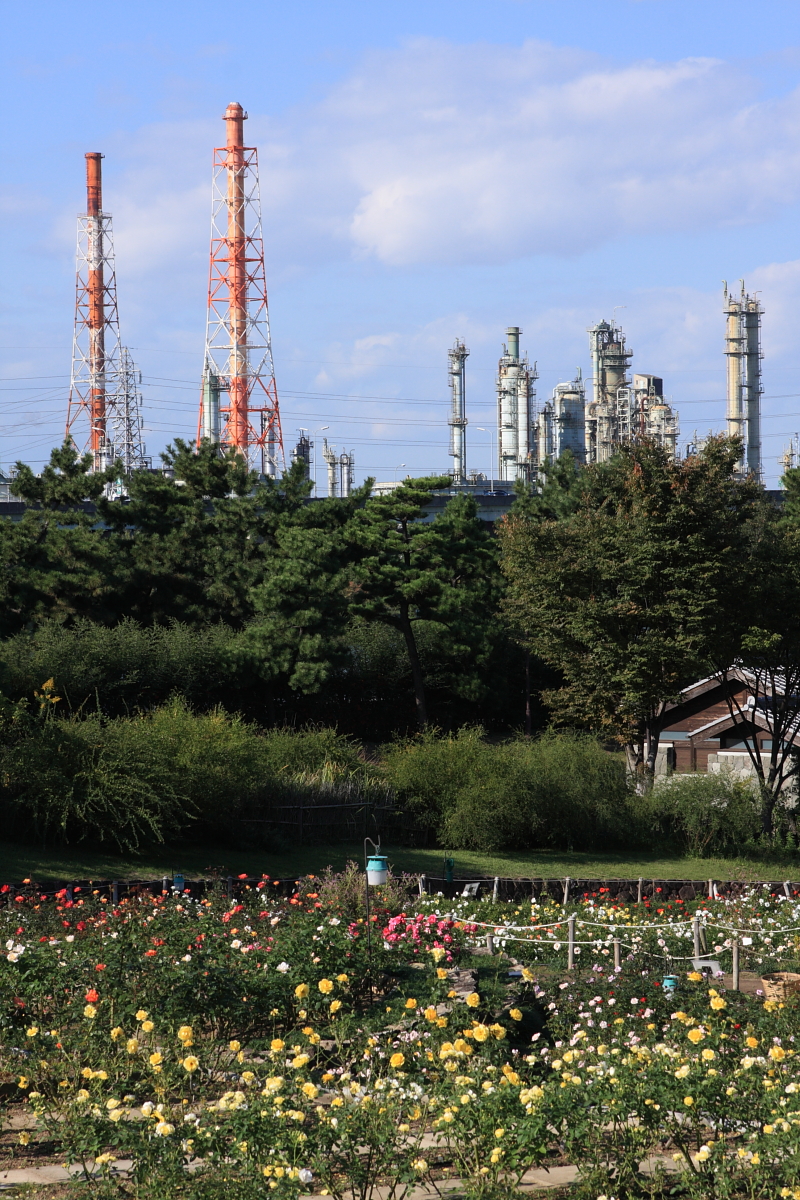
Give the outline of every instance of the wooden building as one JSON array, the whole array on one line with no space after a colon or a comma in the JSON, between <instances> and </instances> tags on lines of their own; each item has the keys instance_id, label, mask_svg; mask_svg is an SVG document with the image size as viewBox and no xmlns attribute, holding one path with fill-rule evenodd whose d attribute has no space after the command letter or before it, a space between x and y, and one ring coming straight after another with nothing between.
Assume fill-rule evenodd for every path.
<instances>
[{"instance_id":1,"label":"wooden building","mask_svg":"<svg viewBox=\"0 0 800 1200\"><path fill-rule=\"evenodd\" d=\"M763 709L763 695L745 671L733 671L725 681L715 677L703 679L685 689L677 703L668 706L666 726L660 734L656 773L663 774L670 770L680 773L717 771L724 767L739 771L745 775L753 775L752 763L744 739L755 733L761 750L768 752L773 748L768 719ZM794 739L800 750L800 735Z\"/></svg>"}]
</instances>

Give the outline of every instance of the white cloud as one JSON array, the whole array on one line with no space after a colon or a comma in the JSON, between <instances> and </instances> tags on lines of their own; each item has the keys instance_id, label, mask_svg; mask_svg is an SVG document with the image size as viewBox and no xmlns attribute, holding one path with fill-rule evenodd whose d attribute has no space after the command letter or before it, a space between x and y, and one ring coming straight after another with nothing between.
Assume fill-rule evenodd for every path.
<instances>
[{"instance_id":1,"label":"white cloud","mask_svg":"<svg viewBox=\"0 0 800 1200\"><path fill-rule=\"evenodd\" d=\"M389 263L507 259L538 252L577 253L620 234L689 229L760 219L800 194L800 149L786 153L800 110L800 93L758 104L754 99L755 84L730 65L707 59L617 66L537 43L512 48L419 42L391 54L375 55L319 107L361 193L349 224L355 246Z\"/></svg>"},{"instance_id":2,"label":"white cloud","mask_svg":"<svg viewBox=\"0 0 800 1200\"><path fill-rule=\"evenodd\" d=\"M736 66L710 59L614 64L583 52L530 41L519 47L423 40L366 56L359 69L317 102L293 110L279 120L253 113L246 127L249 139L259 147L267 254L273 271L289 271L353 253L394 265L503 261L541 252L574 255L621 235L692 230L763 220L800 196L800 143L795 135L800 115L800 93L759 101L757 83ZM126 163L123 175L110 178L119 249L145 274L156 265L205 256L208 236L211 146L222 138L221 120L165 123L119 137L107 153Z\"/></svg>"}]
</instances>

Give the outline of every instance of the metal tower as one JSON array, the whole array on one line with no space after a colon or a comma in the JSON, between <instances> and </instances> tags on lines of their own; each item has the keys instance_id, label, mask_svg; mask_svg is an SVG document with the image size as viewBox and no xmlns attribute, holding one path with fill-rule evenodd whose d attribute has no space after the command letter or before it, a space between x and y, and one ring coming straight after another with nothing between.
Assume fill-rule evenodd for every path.
<instances>
[{"instance_id":1,"label":"metal tower","mask_svg":"<svg viewBox=\"0 0 800 1200\"><path fill-rule=\"evenodd\" d=\"M87 212L78 216L76 300L71 381L65 437L75 443L77 428L85 414L89 426L83 446L92 453L94 470L102 470L118 458L124 462L126 472L148 464L142 439L141 398L136 382L136 372L129 355L120 345L111 214L102 212L102 194L101 153L86 153L87 181Z\"/></svg>"},{"instance_id":2,"label":"metal tower","mask_svg":"<svg viewBox=\"0 0 800 1200\"><path fill-rule=\"evenodd\" d=\"M465 406L465 363L469 353L462 340L456 339L453 348L448 351L448 375L451 391L451 415L449 419L450 433L450 454L453 459L452 477L455 484L463 484L466 480L466 428L467 422Z\"/></svg>"},{"instance_id":3,"label":"metal tower","mask_svg":"<svg viewBox=\"0 0 800 1200\"><path fill-rule=\"evenodd\" d=\"M205 354L198 436L238 450L252 467L260 467L263 473L274 476L283 464L283 443L271 344L264 260L258 168L256 148L244 146L243 123L247 116L239 103L230 103L224 115L227 131L226 146L214 149L213 170L211 244Z\"/></svg>"},{"instance_id":4,"label":"metal tower","mask_svg":"<svg viewBox=\"0 0 800 1200\"><path fill-rule=\"evenodd\" d=\"M136 367L127 348L120 347L119 388L110 417L111 437L115 458L121 460L126 474L139 469L149 469L152 464L147 455L143 436L141 382L141 373Z\"/></svg>"},{"instance_id":5,"label":"metal tower","mask_svg":"<svg viewBox=\"0 0 800 1200\"><path fill-rule=\"evenodd\" d=\"M517 327L509 327L507 331L508 340L498 366L497 388L498 408L498 468L500 481L530 480L535 476L534 429L533 405L535 396L534 384L538 376L536 364L530 367L526 358L520 359L519 342L521 330Z\"/></svg>"},{"instance_id":6,"label":"metal tower","mask_svg":"<svg viewBox=\"0 0 800 1200\"><path fill-rule=\"evenodd\" d=\"M743 440L743 457L739 468L742 474L745 470L760 478L761 472L761 357L760 338L762 309L757 297L746 294L742 279L740 297L735 299L724 285L724 311L726 318L727 400L727 431L730 436L740 436Z\"/></svg>"}]
</instances>

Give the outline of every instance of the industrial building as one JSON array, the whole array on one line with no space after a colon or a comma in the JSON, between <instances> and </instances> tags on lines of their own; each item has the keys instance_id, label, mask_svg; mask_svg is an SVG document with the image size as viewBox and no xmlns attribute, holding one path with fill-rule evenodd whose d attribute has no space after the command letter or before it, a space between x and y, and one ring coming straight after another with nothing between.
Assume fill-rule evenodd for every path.
<instances>
[{"instance_id":1,"label":"industrial building","mask_svg":"<svg viewBox=\"0 0 800 1200\"><path fill-rule=\"evenodd\" d=\"M665 397L661 375L631 372L632 351L618 322L603 319L588 329L591 373L585 380L580 367L571 380L557 384L543 404L536 401L537 363L521 351L521 327L508 326L496 374L496 430L491 430L493 460L488 478L467 466L467 345L458 337L447 353L449 456L453 489L510 496L518 481L535 486L544 464L569 451L578 465L606 463L623 445L641 439L652 440L671 457L679 455L679 416ZM263 246L257 150L244 144L244 124L248 114L234 102L225 110L226 145L213 149L211 234L205 344L201 378L197 438L240 452L251 467L266 476L278 477L286 464L272 351ZM120 459L125 473L150 468L143 437L140 375L120 335L111 215L102 208L101 153L87 153L87 211L78 217L77 281L72 370L66 433L76 446L90 450L96 471ZM744 439L740 473L761 476L761 303L742 284L738 296L724 289L728 433ZM337 450L324 439L321 451L329 497L349 496L355 480L354 451ZM304 463L308 479L317 466L313 443L303 430L290 458ZM795 463L794 443L784 454L784 465Z\"/></svg>"},{"instance_id":2,"label":"industrial building","mask_svg":"<svg viewBox=\"0 0 800 1200\"><path fill-rule=\"evenodd\" d=\"M757 741L762 755L769 760L774 726L773 704L777 702L780 708L780 695L773 697L763 678L741 667L734 667L723 677L712 676L700 680L683 690L676 702L667 706L666 726L660 733L655 773L718 773L723 770L744 779L754 778L755 773L747 742ZM790 721L790 729L782 728L784 741L788 739L800 749L800 734Z\"/></svg>"},{"instance_id":3,"label":"industrial building","mask_svg":"<svg viewBox=\"0 0 800 1200\"><path fill-rule=\"evenodd\" d=\"M519 481L535 484L544 463L569 451L580 466L608 461L624 443L648 437L674 458L678 452L678 417L664 397L662 377L650 374L628 375L633 351L627 348L624 332L614 323L603 320L588 330L592 369L588 392L580 367L572 380L556 385L550 398L537 408L535 383L538 377L537 365L520 354L520 327L508 327L497 374L497 456L496 479L500 492ZM448 353L451 402L450 430L453 486L474 489L488 482L494 492L494 482L468 475L466 464L466 359L469 353L459 339Z\"/></svg>"}]
</instances>

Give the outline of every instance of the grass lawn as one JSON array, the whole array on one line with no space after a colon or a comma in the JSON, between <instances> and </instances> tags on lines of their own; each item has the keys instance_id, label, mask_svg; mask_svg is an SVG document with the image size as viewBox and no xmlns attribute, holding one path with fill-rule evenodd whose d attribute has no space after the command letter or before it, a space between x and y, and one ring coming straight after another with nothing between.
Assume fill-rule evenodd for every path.
<instances>
[{"instance_id":1,"label":"grass lawn","mask_svg":"<svg viewBox=\"0 0 800 1200\"><path fill-rule=\"evenodd\" d=\"M286 878L299 873L317 873L328 865L340 869L349 858L363 862L363 846L359 843L311 846L280 854L188 845L180 848L156 846L146 849L139 855L119 855L70 847L47 850L0 841L0 881L19 883L29 877L40 883L48 881L153 879L182 870L187 878L209 877L217 868L222 875L243 873ZM761 880L800 880L800 857L776 857L767 863L750 859L699 859L676 856L616 853L595 854L536 851L481 854L477 852L454 851L455 877L563 877L697 879L756 881ZM443 851L385 847L394 869L442 876Z\"/></svg>"}]
</instances>

